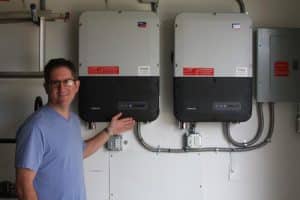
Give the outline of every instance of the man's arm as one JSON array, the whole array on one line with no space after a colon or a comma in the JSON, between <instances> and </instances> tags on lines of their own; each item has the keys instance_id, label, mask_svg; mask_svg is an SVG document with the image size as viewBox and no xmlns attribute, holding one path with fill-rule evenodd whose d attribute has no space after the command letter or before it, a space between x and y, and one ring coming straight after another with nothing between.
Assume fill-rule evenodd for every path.
<instances>
[{"instance_id":1,"label":"man's arm","mask_svg":"<svg viewBox=\"0 0 300 200\"><path fill-rule=\"evenodd\" d=\"M29 169L21 168L17 168L16 171L16 186L18 197L19 200L38 200L38 198L35 189L33 185L33 181L37 173Z\"/></svg>"},{"instance_id":2,"label":"man's arm","mask_svg":"<svg viewBox=\"0 0 300 200\"><path fill-rule=\"evenodd\" d=\"M113 117L108 127L100 132L98 134L91 138L86 141L85 140L86 145L83 156L85 158L91 155L95 152L107 142L111 135L118 135L128 130L132 129L135 123L135 121L131 118L125 118L121 119L119 118L123 115L122 114L121 112Z\"/></svg>"}]
</instances>

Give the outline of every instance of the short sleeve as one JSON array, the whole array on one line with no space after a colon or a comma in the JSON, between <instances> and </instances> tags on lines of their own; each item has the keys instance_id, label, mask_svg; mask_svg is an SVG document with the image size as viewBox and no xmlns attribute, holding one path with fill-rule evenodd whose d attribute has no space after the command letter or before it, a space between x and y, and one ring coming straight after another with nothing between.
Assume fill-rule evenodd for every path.
<instances>
[{"instance_id":1,"label":"short sleeve","mask_svg":"<svg viewBox=\"0 0 300 200\"><path fill-rule=\"evenodd\" d=\"M15 167L18 168L25 168L30 169L36 172L40 166L41 165L45 150L44 149L44 138L42 133L40 129L36 127L28 126L22 126L17 133L16 151L15 158Z\"/></svg>"}]
</instances>

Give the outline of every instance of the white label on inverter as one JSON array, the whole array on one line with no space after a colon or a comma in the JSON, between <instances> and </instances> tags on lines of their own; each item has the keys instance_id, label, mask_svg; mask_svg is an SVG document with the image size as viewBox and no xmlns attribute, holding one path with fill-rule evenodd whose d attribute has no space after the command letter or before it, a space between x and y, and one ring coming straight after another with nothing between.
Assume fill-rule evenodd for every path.
<instances>
[{"instance_id":1,"label":"white label on inverter","mask_svg":"<svg viewBox=\"0 0 300 200\"><path fill-rule=\"evenodd\" d=\"M149 66L138 66L138 75L141 76L151 75L151 67Z\"/></svg>"},{"instance_id":2,"label":"white label on inverter","mask_svg":"<svg viewBox=\"0 0 300 200\"><path fill-rule=\"evenodd\" d=\"M239 77L243 76L242 77L248 76L248 68L246 67L236 67L236 70L235 75Z\"/></svg>"},{"instance_id":3,"label":"white label on inverter","mask_svg":"<svg viewBox=\"0 0 300 200\"><path fill-rule=\"evenodd\" d=\"M240 23L233 23L232 26L233 29L237 29L237 30L241 28L241 27Z\"/></svg>"}]
</instances>

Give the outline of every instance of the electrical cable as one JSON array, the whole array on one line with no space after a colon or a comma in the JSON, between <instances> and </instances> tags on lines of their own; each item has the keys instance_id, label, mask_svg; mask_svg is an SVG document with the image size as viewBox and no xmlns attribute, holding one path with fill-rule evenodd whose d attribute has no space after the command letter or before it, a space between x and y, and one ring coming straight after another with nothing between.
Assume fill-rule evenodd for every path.
<instances>
[{"instance_id":1,"label":"electrical cable","mask_svg":"<svg viewBox=\"0 0 300 200\"><path fill-rule=\"evenodd\" d=\"M140 122L137 122L134 128L135 135L137 139L138 142L146 149L151 152L155 152L160 153L158 152L171 153L184 153L185 151L184 149L180 148L164 148L156 147L152 146L147 143L146 143L141 134L141 131Z\"/></svg>"},{"instance_id":2,"label":"electrical cable","mask_svg":"<svg viewBox=\"0 0 300 200\"><path fill-rule=\"evenodd\" d=\"M153 3L152 1L151 6L151 11L155 13L157 13L158 5L158 1L157 3Z\"/></svg>"},{"instance_id":3,"label":"electrical cable","mask_svg":"<svg viewBox=\"0 0 300 200\"><path fill-rule=\"evenodd\" d=\"M151 1L147 0L149 1L138 0L138 2L143 3L145 3L150 4L151 8L151 11L155 13L157 13L158 10L159 0L153 0Z\"/></svg>"},{"instance_id":4,"label":"electrical cable","mask_svg":"<svg viewBox=\"0 0 300 200\"><path fill-rule=\"evenodd\" d=\"M236 1L238 4L240 8L240 13L247 13L245 5L243 1L244 0L236 0Z\"/></svg>"},{"instance_id":5,"label":"electrical cable","mask_svg":"<svg viewBox=\"0 0 300 200\"><path fill-rule=\"evenodd\" d=\"M40 0L40 9L41 11L45 11L46 9L46 0Z\"/></svg>"},{"instance_id":6,"label":"electrical cable","mask_svg":"<svg viewBox=\"0 0 300 200\"><path fill-rule=\"evenodd\" d=\"M266 136L263 141L254 145L245 147L227 148L229 147L211 147L195 148L191 149L177 148L165 148L155 147L146 143L141 134L140 126L140 122L137 123L134 129L134 132L137 139L140 144L147 150L151 152L160 153L160 152L165 153L177 153L198 152L242 152L251 151L262 147L271 142L271 139L273 135L274 129L275 118L274 111L274 103L269 103L269 114L270 120L269 125L268 132Z\"/></svg>"},{"instance_id":7,"label":"electrical cable","mask_svg":"<svg viewBox=\"0 0 300 200\"><path fill-rule=\"evenodd\" d=\"M262 103L256 103L257 112L258 122L258 128L256 133L252 139L247 142L239 142L234 139L231 134L230 129L230 123L226 122L227 123L223 123L223 130L224 136L228 142L229 141L232 145L239 147L245 147L250 146L256 143L260 138L263 132L264 126L264 118L263 114Z\"/></svg>"}]
</instances>

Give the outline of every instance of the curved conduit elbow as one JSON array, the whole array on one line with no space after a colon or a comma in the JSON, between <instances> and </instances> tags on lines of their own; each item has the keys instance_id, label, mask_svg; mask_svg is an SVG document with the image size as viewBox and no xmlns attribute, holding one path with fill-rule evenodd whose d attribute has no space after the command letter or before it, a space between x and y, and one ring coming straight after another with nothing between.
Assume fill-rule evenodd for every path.
<instances>
[{"instance_id":1,"label":"curved conduit elbow","mask_svg":"<svg viewBox=\"0 0 300 200\"><path fill-rule=\"evenodd\" d=\"M264 119L262 107L262 103L257 103L256 106L257 110L258 126L257 131L253 138L247 142L239 142L234 139L231 134L230 129L230 123L223 123L223 131L225 139L235 146L240 147L245 147L250 146L254 144L259 140L262 135L264 126Z\"/></svg>"},{"instance_id":2,"label":"curved conduit elbow","mask_svg":"<svg viewBox=\"0 0 300 200\"><path fill-rule=\"evenodd\" d=\"M247 14L246 8L244 3L243 0L236 0L236 1L238 4L240 8L240 13L244 13Z\"/></svg>"}]
</instances>

